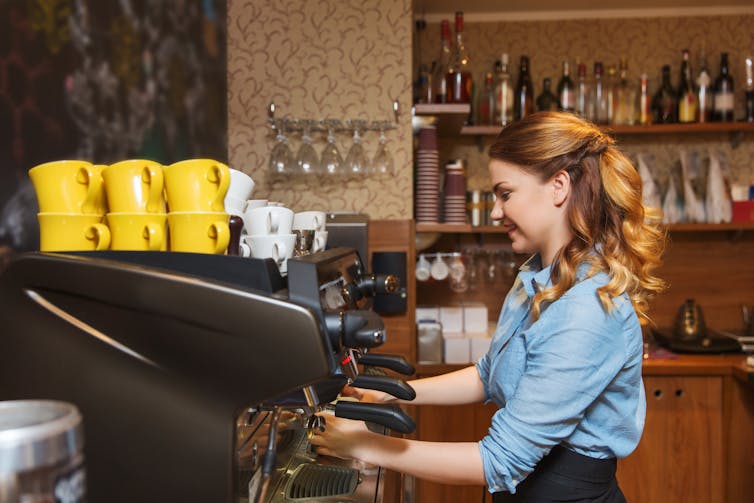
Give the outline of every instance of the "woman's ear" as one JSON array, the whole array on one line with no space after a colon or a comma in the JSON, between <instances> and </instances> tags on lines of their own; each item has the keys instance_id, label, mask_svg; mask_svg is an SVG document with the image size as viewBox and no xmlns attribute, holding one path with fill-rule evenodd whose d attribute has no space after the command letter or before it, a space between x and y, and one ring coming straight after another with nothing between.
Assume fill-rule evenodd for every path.
<instances>
[{"instance_id":1,"label":"woman's ear","mask_svg":"<svg viewBox=\"0 0 754 503\"><path fill-rule=\"evenodd\" d=\"M556 206L561 206L567 201L571 190L571 182L569 174L564 170L560 170L551 178L550 182L553 193L553 201Z\"/></svg>"}]
</instances>

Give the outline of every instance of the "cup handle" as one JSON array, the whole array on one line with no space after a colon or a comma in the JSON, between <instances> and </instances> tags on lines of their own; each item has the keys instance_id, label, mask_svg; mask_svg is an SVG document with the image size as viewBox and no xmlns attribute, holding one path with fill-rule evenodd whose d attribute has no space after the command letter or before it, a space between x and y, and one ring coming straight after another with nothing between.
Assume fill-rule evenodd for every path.
<instances>
[{"instance_id":1,"label":"cup handle","mask_svg":"<svg viewBox=\"0 0 754 503\"><path fill-rule=\"evenodd\" d=\"M239 244L239 255L243 257L250 257L251 255L251 248L247 243L243 242L242 242L240 243Z\"/></svg>"},{"instance_id":2,"label":"cup handle","mask_svg":"<svg viewBox=\"0 0 754 503\"><path fill-rule=\"evenodd\" d=\"M268 228L270 234L276 234L279 232L280 220L280 216L276 213L272 212L268 213L269 217L269 223Z\"/></svg>"},{"instance_id":3,"label":"cup handle","mask_svg":"<svg viewBox=\"0 0 754 503\"><path fill-rule=\"evenodd\" d=\"M103 182L101 176L98 176L98 172L91 166L82 166L77 173L77 181L82 184L87 186L87 193L82 205L82 213L88 213L93 214L98 213L97 204L98 197L102 189Z\"/></svg>"},{"instance_id":4,"label":"cup handle","mask_svg":"<svg viewBox=\"0 0 754 503\"><path fill-rule=\"evenodd\" d=\"M108 249L110 244L111 236L109 228L105 225L100 223L96 223L91 225L85 232L85 238L95 242L95 250L99 251Z\"/></svg>"},{"instance_id":5,"label":"cup handle","mask_svg":"<svg viewBox=\"0 0 754 503\"><path fill-rule=\"evenodd\" d=\"M286 256L286 248L284 244L275 242L273 246L272 255L273 260L279 265L282 263L282 258Z\"/></svg>"},{"instance_id":6,"label":"cup handle","mask_svg":"<svg viewBox=\"0 0 754 503\"><path fill-rule=\"evenodd\" d=\"M149 184L149 196L146 208L148 213L158 213L163 211L163 208L161 204L163 196L164 178L162 168L161 166L145 166L145 167L142 173L142 182Z\"/></svg>"},{"instance_id":7,"label":"cup handle","mask_svg":"<svg viewBox=\"0 0 754 503\"><path fill-rule=\"evenodd\" d=\"M164 239L162 226L152 222L148 222L145 226L143 230L143 236L148 242L148 249L151 251L156 251L160 250Z\"/></svg>"},{"instance_id":8,"label":"cup handle","mask_svg":"<svg viewBox=\"0 0 754 503\"><path fill-rule=\"evenodd\" d=\"M208 175L208 180L212 183L216 183L218 187L214 201L212 203L212 211L225 212L224 200L230 183L230 171L227 166L220 164L214 164Z\"/></svg>"},{"instance_id":9,"label":"cup handle","mask_svg":"<svg viewBox=\"0 0 754 503\"><path fill-rule=\"evenodd\" d=\"M214 254L224 254L226 251L230 241L230 234L227 222L219 221L211 223L208 233L211 238L215 240L215 247Z\"/></svg>"}]
</instances>

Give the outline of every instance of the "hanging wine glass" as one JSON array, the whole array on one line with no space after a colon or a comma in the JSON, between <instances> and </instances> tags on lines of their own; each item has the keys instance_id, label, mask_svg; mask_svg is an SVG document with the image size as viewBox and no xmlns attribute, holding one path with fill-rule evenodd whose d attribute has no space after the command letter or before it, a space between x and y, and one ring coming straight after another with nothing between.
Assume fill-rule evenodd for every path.
<instances>
[{"instance_id":1,"label":"hanging wine glass","mask_svg":"<svg viewBox=\"0 0 754 503\"><path fill-rule=\"evenodd\" d=\"M388 125L386 122L379 122L379 128L380 134L378 147L374 157L370 166L370 172L374 175L381 177L386 177L393 174L393 159L386 147L386 140L385 131Z\"/></svg>"},{"instance_id":2,"label":"hanging wine glass","mask_svg":"<svg viewBox=\"0 0 754 503\"><path fill-rule=\"evenodd\" d=\"M327 138L327 142L323 150L321 155L319 173L327 176L344 174L345 170L345 165L343 159L335 142L336 141L335 132L339 124L339 120L328 119L324 121L328 132Z\"/></svg>"},{"instance_id":3,"label":"hanging wine glass","mask_svg":"<svg viewBox=\"0 0 754 503\"><path fill-rule=\"evenodd\" d=\"M287 123L282 119L276 119L273 123L273 127L277 132L276 138L277 142L271 153L269 163L269 170L271 175L276 176L281 176L290 175L294 170L294 159L293 154L288 144L287 138L285 132Z\"/></svg>"},{"instance_id":4,"label":"hanging wine glass","mask_svg":"<svg viewBox=\"0 0 754 503\"><path fill-rule=\"evenodd\" d=\"M302 123L303 130L302 135L302 142L297 154L296 159L297 172L301 175L309 175L314 173L317 169L320 163L318 155L312 145L311 130L313 124L313 120L303 120Z\"/></svg>"},{"instance_id":5,"label":"hanging wine glass","mask_svg":"<svg viewBox=\"0 0 754 503\"><path fill-rule=\"evenodd\" d=\"M349 150L345 160L346 172L350 175L354 175L358 177L365 176L369 162L358 131L364 127L364 121L354 120L350 122L354 132L353 139L353 144Z\"/></svg>"}]
</instances>

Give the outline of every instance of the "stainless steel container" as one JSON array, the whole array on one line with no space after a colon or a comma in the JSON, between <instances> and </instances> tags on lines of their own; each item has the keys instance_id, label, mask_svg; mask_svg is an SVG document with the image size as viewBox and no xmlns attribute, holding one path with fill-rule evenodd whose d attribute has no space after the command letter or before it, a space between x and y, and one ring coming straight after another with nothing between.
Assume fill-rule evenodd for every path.
<instances>
[{"instance_id":1,"label":"stainless steel container","mask_svg":"<svg viewBox=\"0 0 754 503\"><path fill-rule=\"evenodd\" d=\"M0 402L0 503L63 501L69 503L86 501L86 481L84 468L82 419L77 407L66 402L46 400L19 400Z\"/></svg>"}]
</instances>

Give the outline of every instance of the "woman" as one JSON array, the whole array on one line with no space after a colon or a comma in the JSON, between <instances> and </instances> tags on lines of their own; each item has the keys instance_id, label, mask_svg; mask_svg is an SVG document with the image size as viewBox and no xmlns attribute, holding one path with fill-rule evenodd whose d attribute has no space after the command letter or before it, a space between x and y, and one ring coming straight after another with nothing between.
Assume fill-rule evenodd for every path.
<instances>
[{"instance_id":1,"label":"woman","mask_svg":"<svg viewBox=\"0 0 754 503\"><path fill-rule=\"evenodd\" d=\"M354 458L436 482L487 485L497 501L549 502L554 501L625 502L615 479L616 459L632 453L641 438L645 414L645 399L641 374L642 352L641 324L648 322L648 301L665 286L652 272L659 265L665 239L656 211L642 206L641 179L627 158L614 145L613 140L591 124L569 113L545 112L531 115L504 128L490 148L489 175L497 198L491 217L502 222L516 252L533 255L522 267L505 300L490 350L475 366L441 376L411 381L417 395L414 404L465 404L491 400L499 406L486 436L478 443L436 443L381 436L368 431L362 423L327 416L327 428L312 439L321 454ZM363 401L387 402L393 397L374 391L350 390Z\"/></svg>"}]
</instances>

